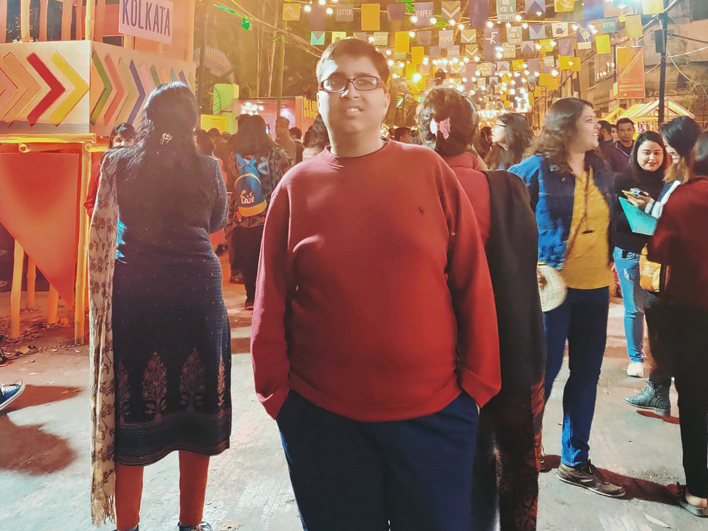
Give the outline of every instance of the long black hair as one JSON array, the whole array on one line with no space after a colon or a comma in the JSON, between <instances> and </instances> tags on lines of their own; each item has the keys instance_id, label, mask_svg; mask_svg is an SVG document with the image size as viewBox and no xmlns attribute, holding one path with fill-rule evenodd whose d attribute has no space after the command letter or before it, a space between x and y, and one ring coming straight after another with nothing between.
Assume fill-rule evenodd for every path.
<instances>
[{"instance_id":1,"label":"long black hair","mask_svg":"<svg viewBox=\"0 0 708 531\"><path fill-rule=\"evenodd\" d=\"M629 166L636 176L651 175L639 165L638 158L638 152L642 145L647 142L653 142L661 146L663 153L663 163L657 172L660 172L663 180L663 175L669 164L669 157L663 140L661 134L655 131L647 130L638 135L635 141L630 155Z\"/></svg>"},{"instance_id":2,"label":"long black hair","mask_svg":"<svg viewBox=\"0 0 708 531\"><path fill-rule=\"evenodd\" d=\"M311 134L305 147L316 148L320 150L320 151L330 144L329 135L322 116L319 113L315 118L311 127L308 131Z\"/></svg>"},{"instance_id":3,"label":"long black hair","mask_svg":"<svg viewBox=\"0 0 708 531\"><path fill-rule=\"evenodd\" d=\"M486 163L490 170L507 169L512 166L521 162L526 151L529 147L533 138L533 132L526 119L523 115L516 113L505 113L497 118L497 121L504 125L506 138L506 148L495 143L488 155Z\"/></svg>"},{"instance_id":4,"label":"long black hair","mask_svg":"<svg viewBox=\"0 0 708 531\"><path fill-rule=\"evenodd\" d=\"M260 115L241 115L238 121L238 131L229 139L229 146L232 152L241 155L242 157L255 156L266 156L276 145L267 133L266 122Z\"/></svg>"},{"instance_id":5,"label":"long black hair","mask_svg":"<svg viewBox=\"0 0 708 531\"><path fill-rule=\"evenodd\" d=\"M661 127L661 134L667 144L677 152L681 158L680 164L673 164L666 173L665 181L669 182L680 180L685 183L689 176L689 171L692 164L693 149L701 133L701 128L697 122L689 117L685 116L680 116L668 122Z\"/></svg>"},{"instance_id":6,"label":"long black hair","mask_svg":"<svg viewBox=\"0 0 708 531\"><path fill-rule=\"evenodd\" d=\"M444 157L450 157L459 155L465 152L472 141L478 126L478 115L476 107L472 101L458 90L449 88L435 87L424 98L419 120L421 137L425 144ZM430 130L433 120L438 124L449 119L449 135L444 133L439 125L435 134Z\"/></svg>"},{"instance_id":7,"label":"long black hair","mask_svg":"<svg viewBox=\"0 0 708 531\"><path fill-rule=\"evenodd\" d=\"M134 145L117 151L118 168L128 171L118 173L127 181L133 180L144 166L150 166L171 169L177 168L188 169L196 166L199 160L193 136L194 130L198 123L199 113L196 99L191 89L183 83L175 82L159 86L149 96L137 134L137 139Z\"/></svg>"}]
</instances>

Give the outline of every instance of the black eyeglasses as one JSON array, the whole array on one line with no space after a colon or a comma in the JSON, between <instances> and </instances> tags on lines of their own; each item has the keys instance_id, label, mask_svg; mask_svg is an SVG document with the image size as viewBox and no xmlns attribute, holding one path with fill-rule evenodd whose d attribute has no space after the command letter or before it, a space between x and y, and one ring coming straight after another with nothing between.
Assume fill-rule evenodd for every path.
<instances>
[{"instance_id":1,"label":"black eyeglasses","mask_svg":"<svg viewBox=\"0 0 708 531\"><path fill-rule=\"evenodd\" d=\"M341 93L345 91L350 81L357 91L371 91L376 89L380 86L384 86L381 79L375 76L361 76L350 79L342 78L328 78L320 83L319 89L329 93Z\"/></svg>"}]
</instances>

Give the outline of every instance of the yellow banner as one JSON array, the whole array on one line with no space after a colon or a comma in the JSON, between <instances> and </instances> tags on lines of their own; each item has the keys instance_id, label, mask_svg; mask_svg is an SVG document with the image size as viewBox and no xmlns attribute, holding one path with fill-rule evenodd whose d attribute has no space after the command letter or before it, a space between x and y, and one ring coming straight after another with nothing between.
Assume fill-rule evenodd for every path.
<instances>
[{"instance_id":1,"label":"yellow banner","mask_svg":"<svg viewBox=\"0 0 708 531\"><path fill-rule=\"evenodd\" d=\"M664 9L663 0L642 0L642 6L643 14L646 15L662 13Z\"/></svg>"},{"instance_id":2,"label":"yellow banner","mask_svg":"<svg viewBox=\"0 0 708 531\"><path fill-rule=\"evenodd\" d=\"M380 4L361 4L361 31L380 31Z\"/></svg>"},{"instance_id":3,"label":"yellow banner","mask_svg":"<svg viewBox=\"0 0 708 531\"><path fill-rule=\"evenodd\" d=\"M595 38L596 50L597 54L611 54L611 49L610 36L607 34L603 34L601 35L596 35Z\"/></svg>"},{"instance_id":4,"label":"yellow banner","mask_svg":"<svg viewBox=\"0 0 708 531\"><path fill-rule=\"evenodd\" d=\"M574 0L555 0L555 10L557 13L566 12L570 12L574 11L575 6L574 5Z\"/></svg>"},{"instance_id":5,"label":"yellow banner","mask_svg":"<svg viewBox=\"0 0 708 531\"><path fill-rule=\"evenodd\" d=\"M548 89L551 90L558 90L559 86L559 83L557 78L550 78L548 81Z\"/></svg>"},{"instance_id":6,"label":"yellow banner","mask_svg":"<svg viewBox=\"0 0 708 531\"><path fill-rule=\"evenodd\" d=\"M626 34L628 38L638 38L643 36L643 30L642 23L640 15L635 15L631 16L627 16L625 19Z\"/></svg>"},{"instance_id":7,"label":"yellow banner","mask_svg":"<svg viewBox=\"0 0 708 531\"><path fill-rule=\"evenodd\" d=\"M283 21L299 21L301 16L301 4L284 4L283 7Z\"/></svg>"},{"instance_id":8,"label":"yellow banner","mask_svg":"<svg viewBox=\"0 0 708 531\"><path fill-rule=\"evenodd\" d=\"M395 46L394 44L395 53L409 53L410 45L410 41L409 32L405 31L406 32L396 32L395 35Z\"/></svg>"},{"instance_id":9,"label":"yellow banner","mask_svg":"<svg viewBox=\"0 0 708 531\"><path fill-rule=\"evenodd\" d=\"M415 46L411 47L412 61L412 65L417 65L423 63L424 53L424 46Z\"/></svg>"}]
</instances>

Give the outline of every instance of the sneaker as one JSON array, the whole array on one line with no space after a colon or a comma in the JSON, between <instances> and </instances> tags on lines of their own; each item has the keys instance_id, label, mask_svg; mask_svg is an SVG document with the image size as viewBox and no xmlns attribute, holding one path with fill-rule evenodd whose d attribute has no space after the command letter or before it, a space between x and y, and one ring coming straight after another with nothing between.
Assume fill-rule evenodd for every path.
<instances>
[{"instance_id":1,"label":"sneaker","mask_svg":"<svg viewBox=\"0 0 708 531\"><path fill-rule=\"evenodd\" d=\"M585 464L574 467L570 467L561 463L556 473L557 476L561 481L581 487L604 496L616 498L625 496L625 488L604 481L589 459Z\"/></svg>"},{"instance_id":2,"label":"sneaker","mask_svg":"<svg viewBox=\"0 0 708 531\"><path fill-rule=\"evenodd\" d=\"M250 311L252 311L254 308L254 301L249 299L247 299L245 303L245 310Z\"/></svg>"},{"instance_id":3,"label":"sneaker","mask_svg":"<svg viewBox=\"0 0 708 531\"><path fill-rule=\"evenodd\" d=\"M212 531L212 527L207 522L203 522L198 525L194 526L179 524L177 531Z\"/></svg>"},{"instance_id":4,"label":"sneaker","mask_svg":"<svg viewBox=\"0 0 708 531\"><path fill-rule=\"evenodd\" d=\"M656 385L649 379L646 388L637 395L632 397L624 397L625 402L637 408L651 410L658 415L668 417L671 415L671 405L669 395L669 388L661 384Z\"/></svg>"},{"instance_id":5,"label":"sneaker","mask_svg":"<svg viewBox=\"0 0 708 531\"><path fill-rule=\"evenodd\" d=\"M703 518L708 518L708 508L700 507L694 505L689 502L686 498L687 489L685 485L678 485L678 494L677 501L680 506L695 516Z\"/></svg>"},{"instance_id":6,"label":"sneaker","mask_svg":"<svg viewBox=\"0 0 708 531\"><path fill-rule=\"evenodd\" d=\"M644 378L644 362L631 362L628 367L626 372L628 376L638 378Z\"/></svg>"},{"instance_id":7,"label":"sneaker","mask_svg":"<svg viewBox=\"0 0 708 531\"><path fill-rule=\"evenodd\" d=\"M3 410L5 408L21 395L25 388L25 383L21 380L9 385L0 385L0 410Z\"/></svg>"}]
</instances>

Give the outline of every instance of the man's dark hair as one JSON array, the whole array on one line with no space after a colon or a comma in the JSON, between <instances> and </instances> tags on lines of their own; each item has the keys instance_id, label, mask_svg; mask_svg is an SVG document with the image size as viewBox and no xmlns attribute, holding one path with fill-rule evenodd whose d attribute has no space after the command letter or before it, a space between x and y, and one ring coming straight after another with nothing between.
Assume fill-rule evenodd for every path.
<instances>
[{"instance_id":1,"label":"man's dark hair","mask_svg":"<svg viewBox=\"0 0 708 531\"><path fill-rule=\"evenodd\" d=\"M613 126L607 121L605 120L599 120L598 123L600 126L601 130L603 130L607 132L607 133L611 135Z\"/></svg>"},{"instance_id":2,"label":"man's dark hair","mask_svg":"<svg viewBox=\"0 0 708 531\"><path fill-rule=\"evenodd\" d=\"M370 59L374 65L383 83L387 83L389 78L389 68L386 58L373 45L366 41L353 38L347 38L332 43L324 52L317 65L316 72L318 82L322 82L325 64L329 61L333 61L340 57L346 56L353 57L366 57Z\"/></svg>"},{"instance_id":3,"label":"man's dark hair","mask_svg":"<svg viewBox=\"0 0 708 531\"><path fill-rule=\"evenodd\" d=\"M621 124L627 123L631 124L634 129L635 125L633 121L631 119L627 118L621 118L617 121L616 125L618 129Z\"/></svg>"},{"instance_id":4,"label":"man's dark hair","mask_svg":"<svg viewBox=\"0 0 708 531\"><path fill-rule=\"evenodd\" d=\"M693 174L697 176L708 176L708 132L704 132L699 136L695 146L695 150L694 161L692 169Z\"/></svg>"},{"instance_id":5,"label":"man's dark hair","mask_svg":"<svg viewBox=\"0 0 708 531\"><path fill-rule=\"evenodd\" d=\"M302 138L302 131L300 128L296 127L291 127L293 128L290 128L289 132L291 136L293 135L299 140L303 139Z\"/></svg>"},{"instance_id":6,"label":"man's dark hair","mask_svg":"<svg viewBox=\"0 0 708 531\"><path fill-rule=\"evenodd\" d=\"M216 127L212 128L208 131L208 135L211 137L217 137L221 136L221 133L220 132Z\"/></svg>"},{"instance_id":7,"label":"man's dark hair","mask_svg":"<svg viewBox=\"0 0 708 531\"><path fill-rule=\"evenodd\" d=\"M195 139L197 150L200 155L209 156L213 155L213 151L214 145L212 138L207 132L202 129L198 129L195 133Z\"/></svg>"},{"instance_id":8,"label":"man's dark hair","mask_svg":"<svg viewBox=\"0 0 708 531\"><path fill-rule=\"evenodd\" d=\"M132 140L136 135L136 130L131 124L127 123L120 123L115 125L110 135L109 140L109 146L113 146L113 141L117 135L128 140Z\"/></svg>"},{"instance_id":9,"label":"man's dark hair","mask_svg":"<svg viewBox=\"0 0 708 531\"><path fill-rule=\"evenodd\" d=\"M411 129L407 127L399 127L395 129L394 134L394 139L399 142L401 138L407 134L411 134Z\"/></svg>"},{"instance_id":10,"label":"man's dark hair","mask_svg":"<svg viewBox=\"0 0 708 531\"><path fill-rule=\"evenodd\" d=\"M279 116L275 121L275 126L285 125L289 130L290 126L290 120L287 118L283 116Z\"/></svg>"}]
</instances>

